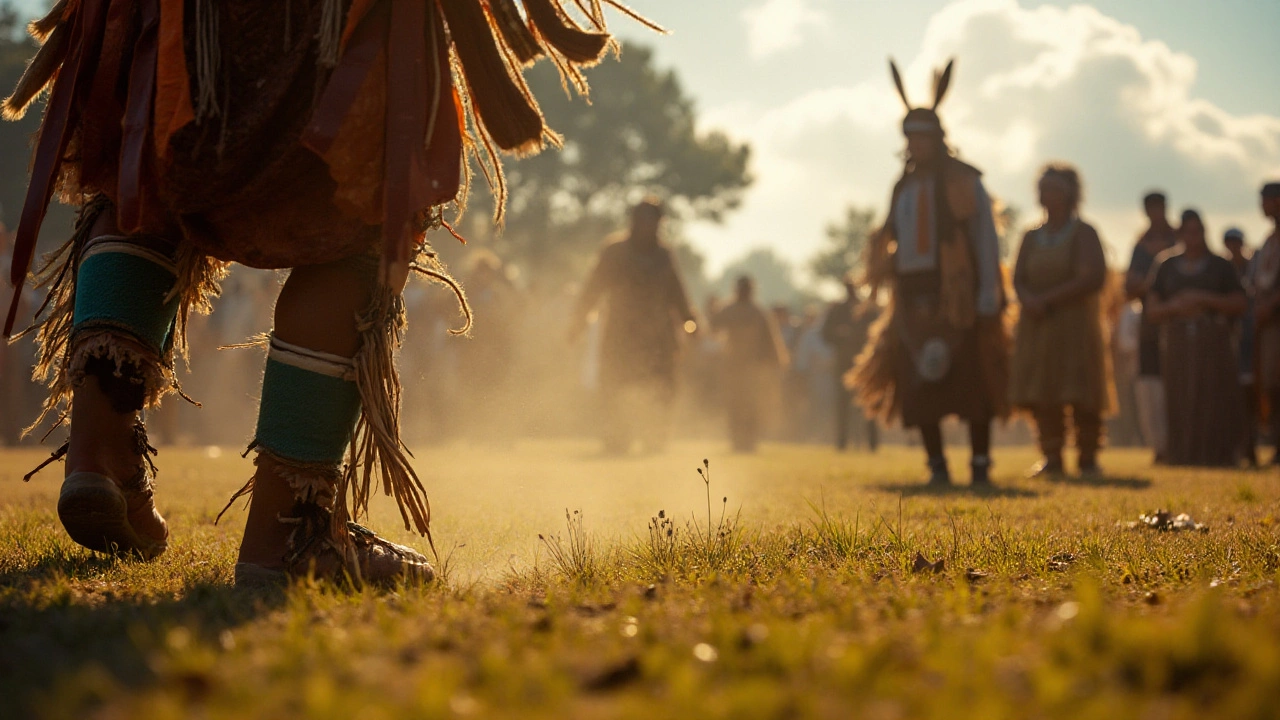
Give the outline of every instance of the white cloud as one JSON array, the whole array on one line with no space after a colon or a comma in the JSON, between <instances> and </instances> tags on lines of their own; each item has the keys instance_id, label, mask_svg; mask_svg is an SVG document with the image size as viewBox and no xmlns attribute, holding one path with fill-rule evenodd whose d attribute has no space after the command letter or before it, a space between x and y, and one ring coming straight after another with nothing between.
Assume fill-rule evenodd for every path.
<instances>
[{"instance_id":1,"label":"white cloud","mask_svg":"<svg viewBox=\"0 0 1280 720\"><path fill-rule=\"evenodd\" d=\"M800 45L803 39L804 30L820 26L826 19L826 14L815 8L812 0L766 0L761 4L743 10L741 17L746 27L749 52L753 58L763 58Z\"/></svg>"},{"instance_id":2,"label":"white cloud","mask_svg":"<svg viewBox=\"0 0 1280 720\"><path fill-rule=\"evenodd\" d=\"M1079 165L1086 182L1085 216L1096 221L1113 247L1112 260L1120 261L1142 221L1138 206L1142 192L1157 186L1169 191L1172 208L1194 205L1206 212L1211 232L1219 233L1229 224L1240 224L1259 243L1264 225L1257 211L1257 190L1263 179L1280 175L1280 116L1234 115L1195 95L1197 61L1088 6L1024 8L1015 0L959 0L930 18L919 55L903 66L910 97L918 104L926 103L932 69L956 56L954 85L941 110L951 140L964 158L985 169L988 188L1020 207L1027 222L1037 215L1033 186L1035 173L1043 162L1059 158ZM897 130L902 111L887 77L876 76L855 85L812 90L780 106L751 113L739 107L714 119L754 144L757 184L728 227L697 233L716 258L733 242L752 244L761 231L785 221L787 240L778 250L800 263L821 243L822 229L849 202L881 207L900 166L895 156L903 144Z\"/></svg>"}]
</instances>

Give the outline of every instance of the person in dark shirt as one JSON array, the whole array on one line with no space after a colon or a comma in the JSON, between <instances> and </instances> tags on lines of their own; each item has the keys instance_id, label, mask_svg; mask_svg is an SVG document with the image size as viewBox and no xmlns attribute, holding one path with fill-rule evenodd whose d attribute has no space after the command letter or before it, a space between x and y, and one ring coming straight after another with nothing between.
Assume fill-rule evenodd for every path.
<instances>
[{"instance_id":1,"label":"person in dark shirt","mask_svg":"<svg viewBox=\"0 0 1280 720\"><path fill-rule=\"evenodd\" d=\"M1254 332L1256 367L1256 381L1260 392L1267 401L1271 436L1275 449L1271 462L1273 466L1280 466L1280 182L1267 182L1261 190L1261 208L1263 213L1273 224L1272 231L1252 258L1249 280L1254 302Z\"/></svg>"},{"instance_id":2,"label":"person in dark shirt","mask_svg":"<svg viewBox=\"0 0 1280 720\"><path fill-rule=\"evenodd\" d=\"M1258 466L1256 447L1258 438L1259 398L1255 381L1254 356L1254 313L1251 284L1249 277L1251 262L1250 254L1245 247L1244 233L1239 228L1230 228L1224 233L1223 242L1230 261L1249 298L1248 307L1235 328L1234 341L1237 358L1238 378L1245 409L1243 437L1243 458L1250 467Z\"/></svg>"},{"instance_id":3,"label":"person in dark shirt","mask_svg":"<svg viewBox=\"0 0 1280 720\"><path fill-rule=\"evenodd\" d=\"M847 448L850 432L858 428L851 428L851 420L855 412L852 389L847 386L845 377L853 367L858 355L866 344L871 326L878 314L873 298L863 301L859 298L857 283L851 275L844 279L845 299L832 305L826 314L821 331L823 340L832 348L835 360L833 382L835 390L836 410L835 447L842 451ZM859 407L856 413L866 422L865 437L869 449L875 451L878 447L878 424L874 418L867 418Z\"/></svg>"},{"instance_id":4,"label":"person in dark shirt","mask_svg":"<svg viewBox=\"0 0 1280 720\"><path fill-rule=\"evenodd\" d=\"M1243 409L1238 388L1237 363L1231 340L1233 324L1246 310L1247 298L1231 262L1208 251L1203 222L1195 210L1184 211L1178 234L1182 249L1168 252L1159 259L1147 295L1147 315L1161 327L1161 369L1165 387L1168 436L1166 462L1176 465L1230 466L1236 464L1241 446Z\"/></svg>"},{"instance_id":5,"label":"person in dark shirt","mask_svg":"<svg viewBox=\"0 0 1280 720\"><path fill-rule=\"evenodd\" d=\"M1147 316L1145 298L1151 278L1151 272L1158 256L1173 246L1176 241L1174 228L1168 223L1166 196L1161 192L1150 192L1143 198L1143 207L1150 223L1136 243L1126 277L1125 289L1128 298L1143 301L1144 309L1139 331L1139 362L1138 375L1134 382L1135 402L1144 439L1152 447L1157 462L1163 462L1166 449L1166 435L1163 387L1160 368L1159 329Z\"/></svg>"}]
</instances>

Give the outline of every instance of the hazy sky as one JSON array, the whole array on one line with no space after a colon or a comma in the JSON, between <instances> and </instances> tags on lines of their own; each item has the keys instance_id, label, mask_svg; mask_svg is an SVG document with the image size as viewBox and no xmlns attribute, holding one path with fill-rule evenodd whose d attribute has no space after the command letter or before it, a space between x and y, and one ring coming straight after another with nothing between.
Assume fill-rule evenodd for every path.
<instances>
[{"instance_id":1,"label":"hazy sky","mask_svg":"<svg viewBox=\"0 0 1280 720\"><path fill-rule=\"evenodd\" d=\"M1085 214L1114 246L1128 246L1141 223L1137 201L1148 187L1166 188L1174 210L1193 204L1206 212L1211 234L1219 237L1228 224L1241 225L1254 245L1261 241L1264 224L1257 210L1257 188L1264 177L1280 177L1280 42L1280 2L1269 0L1100 0L1092 3L1022 0L632 0L631 5L674 31L666 37L644 32L615 14L617 31L655 46L659 64L675 68L701 112L704 128L717 127L752 143L755 183L742 208L720 226L691 226L690 237L716 268L756 246L768 245L800 264L821 244L823 228L850 202L882 208L899 167L901 109L886 71L886 57L898 58L914 102L926 103L932 67L957 56L955 83L941 113L961 157L984 169L989 190L1021 208L1027 223L1039 216L1032 189L1037 167L1050 158L1078 163L1086 183Z\"/></svg>"},{"instance_id":2,"label":"hazy sky","mask_svg":"<svg viewBox=\"0 0 1280 720\"><path fill-rule=\"evenodd\" d=\"M1274 39L1280 24L1280 2L1249 0L1118 0L1080 3L1027 0L740 0L634 0L633 5L670 26L672 35L651 40L662 64L676 67L707 123L753 143L756 182L742 209L723 226L693 228L694 240L717 266L755 246L769 244L794 261L804 261L821 241L823 228L850 202L881 208L899 170L901 107L887 74L886 58L892 54L903 68L913 103L927 102L932 68L956 55L955 83L941 111L952 141L964 158L984 169L989 189L1022 209L1025 222L1039 217L1032 189L1037 169L1048 159L1065 159L1079 164L1087 186L1084 213L1113 245L1128 246L1140 226L1139 197L1148 187L1165 187L1175 210L1189 204L1203 208L1215 236L1232 223L1244 227L1254 245L1262 240L1264 223L1257 210L1257 189L1263 177L1280 177L1280 46Z\"/></svg>"}]
</instances>

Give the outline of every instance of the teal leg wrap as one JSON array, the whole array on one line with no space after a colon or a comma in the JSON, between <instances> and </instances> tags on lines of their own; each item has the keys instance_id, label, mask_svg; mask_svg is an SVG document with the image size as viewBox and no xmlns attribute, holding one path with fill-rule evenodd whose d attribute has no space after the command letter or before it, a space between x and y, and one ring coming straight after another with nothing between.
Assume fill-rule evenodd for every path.
<instances>
[{"instance_id":1,"label":"teal leg wrap","mask_svg":"<svg viewBox=\"0 0 1280 720\"><path fill-rule=\"evenodd\" d=\"M257 445L283 459L297 462L336 465L342 462L361 410L358 388L353 379L354 363L349 359L288 345L272 337L264 379L256 436Z\"/></svg>"},{"instance_id":2,"label":"teal leg wrap","mask_svg":"<svg viewBox=\"0 0 1280 720\"><path fill-rule=\"evenodd\" d=\"M92 329L107 329L125 332L161 357L171 346L179 301L177 297L168 297L175 284L176 272L171 262L164 256L128 241L98 241L88 248L77 270L73 334Z\"/></svg>"}]
</instances>

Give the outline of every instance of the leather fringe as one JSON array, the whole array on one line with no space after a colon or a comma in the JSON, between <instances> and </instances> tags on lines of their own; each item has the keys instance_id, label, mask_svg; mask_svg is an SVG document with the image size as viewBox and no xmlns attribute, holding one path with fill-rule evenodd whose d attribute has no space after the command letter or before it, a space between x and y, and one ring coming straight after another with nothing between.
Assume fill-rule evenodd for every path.
<instances>
[{"instance_id":1,"label":"leather fringe","mask_svg":"<svg viewBox=\"0 0 1280 720\"><path fill-rule=\"evenodd\" d=\"M380 483L383 493L395 499L406 528L424 535L435 551L430 529L430 508L425 489L410 462L410 453L400 438L400 409L402 388L393 357L401 343L407 320L402 296L399 291L380 285L375 291L369 308L357 319L362 341L355 357L356 382L361 400L361 413L350 448L347 465L339 481L332 529L334 537L345 537L347 521L365 516L374 487Z\"/></svg>"},{"instance_id":2,"label":"leather fringe","mask_svg":"<svg viewBox=\"0 0 1280 720\"><path fill-rule=\"evenodd\" d=\"M171 344L160 357L144 357L130 345L116 341L111 331L95 332L84 337L73 337L76 276L82 252L101 213L110 208L110 200L98 195L81 209L72 237L47 257L35 276L35 288L46 288L46 297L37 313L35 323L17 336L36 333L38 350L32 378L48 386L49 391L38 417L23 433L29 434L51 415L57 417L53 427L58 427L69 415L74 388L81 378L80 369L88 357L105 356L136 362L142 370L146 387L146 407L155 407L166 394L176 393L189 400L182 392L175 373L175 356L186 362L188 349L186 332L191 311L208 314L212 299L219 294L219 282L226 274L228 265L200 253L189 243L183 244L176 260L178 271L172 294L179 298L179 309Z\"/></svg>"},{"instance_id":3,"label":"leather fringe","mask_svg":"<svg viewBox=\"0 0 1280 720\"><path fill-rule=\"evenodd\" d=\"M57 75L70 50L71 28L65 23L58 23L42 36L43 44L24 72L11 95L5 99L0 107L0 112L5 120L17 120L22 118L32 103L49 85Z\"/></svg>"}]
</instances>

